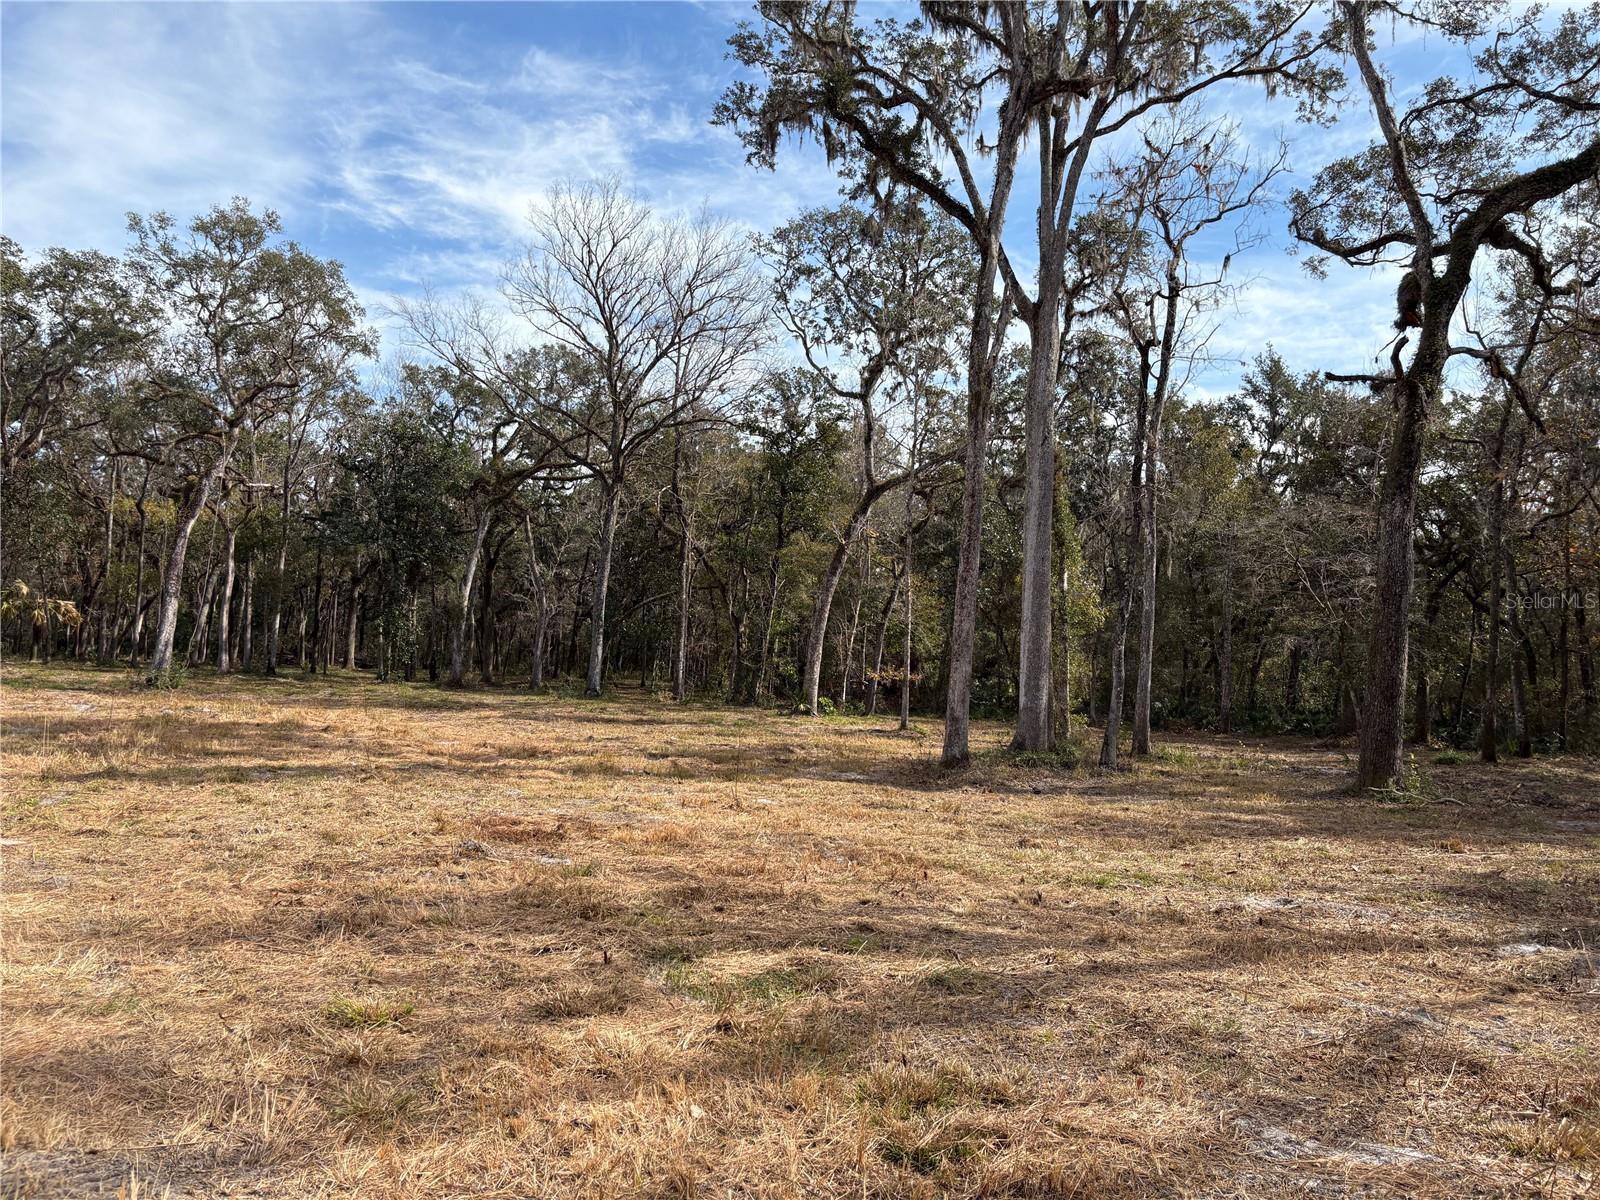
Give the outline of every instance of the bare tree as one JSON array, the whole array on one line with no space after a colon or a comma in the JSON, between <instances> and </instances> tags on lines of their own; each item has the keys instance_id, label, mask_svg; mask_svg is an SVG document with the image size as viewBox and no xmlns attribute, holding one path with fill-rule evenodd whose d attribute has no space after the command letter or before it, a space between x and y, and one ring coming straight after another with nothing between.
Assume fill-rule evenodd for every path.
<instances>
[{"instance_id":1,"label":"bare tree","mask_svg":"<svg viewBox=\"0 0 1600 1200\"><path fill-rule=\"evenodd\" d=\"M1254 165L1241 151L1228 121L1205 121L1192 109L1181 108L1142 130L1143 149L1133 161L1111 171L1118 185L1111 206L1130 212L1128 219L1147 245L1145 278L1115 289L1110 306L1116 321L1139 355L1140 387L1135 398L1139 472L1131 480L1133 552L1124 590L1139 587L1140 611L1132 745L1134 755L1150 753L1151 686L1155 633L1157 561L1157 501L1161 435L1167 401L1184 384L1183 374L1202 351L1210 331L1197 323L1228 294L1227 276L1232 256L1260 240L1246 220L1285 165L1283 149L1271 159ZM1231 249L1217 262L1194 263L1191 246L1199 237L1232 221ZM1121 671L1113 666L1113 693L1101 762L1114 767L1116 758L1115 725L1120 706ZM1125 598L1118 615L1131 606L1131 595Z\"/></svg>"},{"instance_id":2,"label":"bare tree","mask_svg":"<svg viewBox=\"0 0 1600 1200\"><path fill-rule=\"evenodd\" d=\"M556 467L592 479L598 488L586 694L599 695L604 662L607 598L619 512L632 463L649 443L673 429L715 420L730 401L743 393L749 371L768 337L767 288L747 239L727 223L703 213L691 219L664 221L613 179L556 186L530 216L532 239L504 271L504 296L543 346L531 347L511 336L499 314L468 298L449 306L434 299L396 306L417 344L500 394L511 413L546 444Z\"/></svg>"}]
</instances>

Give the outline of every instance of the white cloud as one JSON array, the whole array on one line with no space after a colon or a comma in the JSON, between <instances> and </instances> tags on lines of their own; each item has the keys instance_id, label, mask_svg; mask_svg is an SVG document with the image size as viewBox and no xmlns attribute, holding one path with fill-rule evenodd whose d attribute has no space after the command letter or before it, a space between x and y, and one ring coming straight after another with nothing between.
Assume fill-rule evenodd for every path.
<instances>
[{"instance_id":1,"label":"white cloud","mask_svg":"<svg viewBox=\"0 0 1600 1200\"><path fill-rule=\"evenodd\" d=\"M431 37L430 9L342 4L252 5L5 5L0 99L3 103L0 228L30 249L53 244L121 248L125 211L162 208L184 217L238 193L281 210L291 235L346 262L349 276L370 304L432 284L441 289L493 288L500 263L522 237L529 205L553 183L571 177L619 174L666 213L691 213L703 204L753 230L766 230L805 206L835 202L839 183L817 146L787 146L774 173L750 168L733 133L708 124L711 105L736 68L721 57L721 39L748 9L713 3L672 10L673 36L666 45L576 30L559 49L551 20L528 15L523 41L507 43L503 14L538 13L537 7L453 10L449 37ZM1284 254L1283 214L1267 215L1272 243L1237 257L1234 272L1254 277L1210 343L1219 361L1195 386L1223 388L1270 339L1297 368L1365 369L1386 341L1392 280L1335 267L1327 281L1310 280ZM1289 105L1267 105L1258 89L1241 87L1209 98L1208 110L1234 116L1247 143L1263 150L1285 136L1302 173L1367 144L1373 125L1364 105L1352 104L1328 130L1294 123ZM1025 169L1014 194L1010 240L1019 269L1030 274L1033 184ZM626 23L634 10L596 8L574 20ZM1426 61L1434 46L1408 44L1397 51ZM501 19L495 36L477 25L489 11Z\"/></svg>"}]
</instances>

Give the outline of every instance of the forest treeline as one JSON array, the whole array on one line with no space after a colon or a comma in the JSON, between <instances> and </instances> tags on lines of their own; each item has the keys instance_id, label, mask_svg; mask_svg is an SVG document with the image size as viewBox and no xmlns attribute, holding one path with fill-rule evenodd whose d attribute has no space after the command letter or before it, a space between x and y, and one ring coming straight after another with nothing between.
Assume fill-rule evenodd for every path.
<instances>
[{"instance_id":1,"label":"forest treeline","mask_svg":"<svg viewBox=\"0 0 1600 1200\"><path fill-rule=\"evenodd\" d=\"M943 714L946 763L966 759L971 715L1015 720L1017 749L1051 751L1076 720L1099 728L1101 762L1148 751L1163 726L1359 734L1361 783L1399 783L1406 738L1522 753L1600 743L1595 671L1600 597L1600 7L1487 14L1461 6L1228 4L925 5L918 20L864 22L850 5L765 3L731 41L739 72L712 118L739 133L759 170L802 137L819 140L841 176L841 200L757 235L709 216L658 213L616 179L570 182L533 203L525 246L472 292L393 301L385 355L339 264L306 252L272 214L238 198L190 220L133 215L125 253L24 248L4 239L4 639L9 654L126 664L154 684L179 684L186 672L371 670L381 677L600 691L619 680L672 694L797 709ZM1286 214L1313 287L1333 271L1385 267L1396 284L1393 339L1369 374L1335 375L1291 346L1262 348L1230 396L1197 387L1241 285L1233 260L1281 222L1285 151L1252 145L1198 102L1223 87L1313 123L1344 102L1371 112L1378 136L1351 157L1311 165ZM1419 89L1397 89L1374 56L1374 17L1466 45L1472 68Z\"/></svg>"}]
</instances>

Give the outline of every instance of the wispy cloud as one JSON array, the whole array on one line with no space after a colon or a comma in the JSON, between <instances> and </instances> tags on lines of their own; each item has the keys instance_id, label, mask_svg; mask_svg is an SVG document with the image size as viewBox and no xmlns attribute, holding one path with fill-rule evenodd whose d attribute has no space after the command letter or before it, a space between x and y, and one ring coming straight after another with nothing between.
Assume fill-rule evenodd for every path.
<instances>
[{"instance_id":1,"label":"wispy cloud","mask_svg":"<svg viewBox=\"0 0 1600 1200\"><path fill-rule=\"evenodd\" d=\"M839 182L817 146L790 147L775 173L750 168L733 133L708 125L710 109L735 70L723 55L725 37L748 12L741 4L543 6L6 4L3 25L0 228L30 248L58 244L116 249L125 244L124 212L163 208L183 217L238 193L281 210L292 234L321 253L341 258L360 293L374 303L430 285L443 290L493 288L500 264L525 234L528 208L553 182L574 177L617 174L668 213L689 213L703 206L754 231L768 229L805 206L835 202ZM1286 256L1282 212L1263 217L1273 236L1235 261L1235 275L1251 278L1210 344L1217 361L1201 385L1221 389L1269 339L1296 365L1358 370L1382 349L1391 280L1348 270L1313 282ZM1354 104L1331 129L1298 126L1286 107L1265 105L1258 90L1212 97L1212 110L1233 115L1246 144L1264 149L1286 138L1302 173L1364 144L1371 136L1370 115ZM1029 189L1022 181L1011 225L1019 265L1031 264ZM1422 79L1433 47L1404 45Z\"/></svg>"}]
</instances>

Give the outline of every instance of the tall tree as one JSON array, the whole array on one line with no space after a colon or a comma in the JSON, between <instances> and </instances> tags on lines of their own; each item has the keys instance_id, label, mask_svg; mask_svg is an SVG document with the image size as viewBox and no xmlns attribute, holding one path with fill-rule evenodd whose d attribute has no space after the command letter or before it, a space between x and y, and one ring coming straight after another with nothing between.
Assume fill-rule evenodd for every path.
<instances>
[{"instance_id":1,"label":"tall tree","mask_svg":"<svg viewBox=\"0 0 1600 1200\"><path fill-rule=\"evenodd\" d=\"M128 257L132 270L161 308L162 337L143 385L170 413L174 434L161 452L183 475L182 498L161 584L157 632L149 666L153 680L170 674L188 540L215 484L229 466L243 427L254 416L288 407L308 386L327 386L339 377L350 357L370 351L371 343L360 327L361 313L337 263L314 258L294 243L280 241L281 224L275 212L254 213L246 200L238 199L196 218L182 231L166 213L128 219L135 240Z\"/></svg>"},{"instance_id":2,"label":"tall tree","mask_svg":"<svg viewBox=\"0 0 1600 1200\"><path fill-rule=\"evenodd\" d=\"M1382 138L1360 155L1331 164L1294 201L1293 230L1303 241L1354 266L1405 265L1396 293L1396 330L1388 372L1368 378L1392 399L1396 413L1377 505L1376 589L1360 735L1357 786L1387 787L1401 776L1410 612L1415 574L1414 534L1417 497L1430 421L1442 403L1452 326L1482 251L1520 257L1542 274L1545 256L1527 235L1529 218L1541 207L1600 174L1600 139L1594 123L1600 108L1600 27L1592 8L1572 9L1549 26L1531 9L1499 28L1477 8L1344 0L1339 7L1345 35ZM1469 79L1436 79L1404 112L1396 112L1389 83L1374 60L1369 24L1374 11L1483 47Z\"/></svg>"},{"instance_id":3,"label":"tall tree","mask_svg":"<svg viewBox=\"0 0 1600 1200\"><path fill-rule=\"evenodd\" d=\"M832 604L848 558L868 522L876 502L911 478L910 462L886 464L883 401L892 379L926 378L947 367L951 339L961 322L959 300L967 291L964 243L955 225L912 202L885 204L874 214L852 206L807 212L776 231L764 245L775 272L774 288L780 315L809 365L838 401L854 410L854 428L860 455L855 496L814 599L803 664L801 704L814 716L817 712L824 648Z\"/></svg>"}]
</instances>

